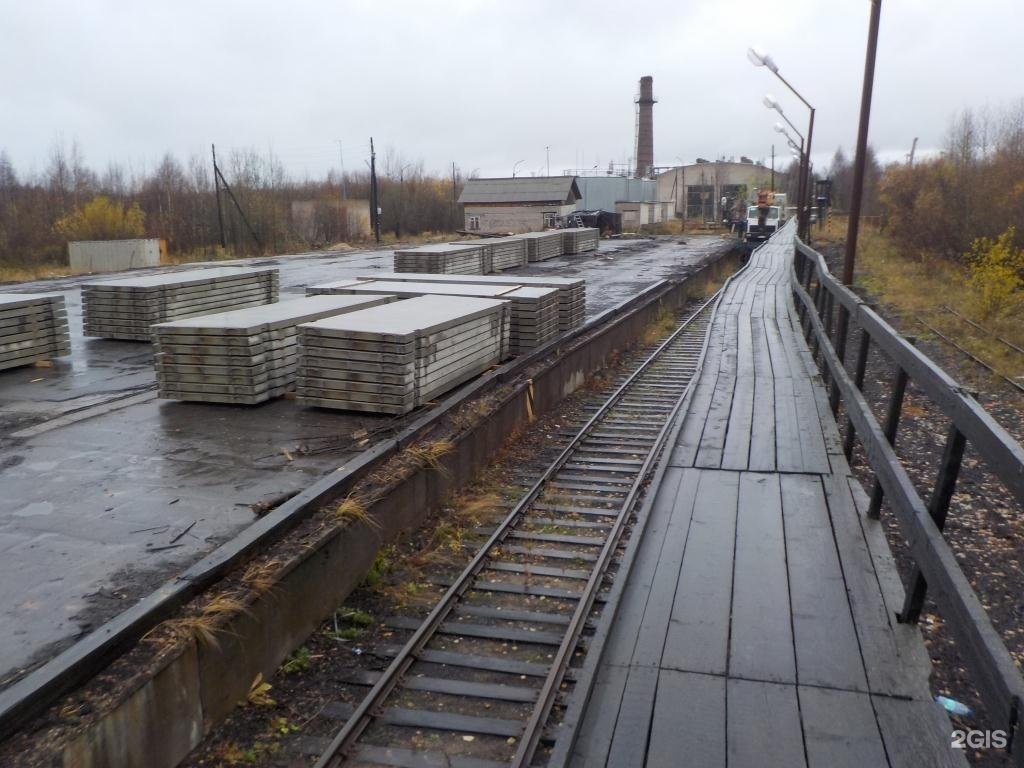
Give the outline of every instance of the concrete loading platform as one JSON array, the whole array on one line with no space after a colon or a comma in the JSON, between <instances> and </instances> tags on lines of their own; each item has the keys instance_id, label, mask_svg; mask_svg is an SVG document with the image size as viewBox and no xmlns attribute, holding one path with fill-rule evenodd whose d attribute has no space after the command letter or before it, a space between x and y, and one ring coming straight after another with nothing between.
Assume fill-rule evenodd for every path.
<instances>
[{"instance_id":1,"label":"concrete loading platform","mask_svg":"<svg viewBox=\"0 0 1024 768\"><path fill-rule=\"evenodd\" d=\"M566 724L579 727L572 742L560 743L557 757L577 766L815 766L966 766L962 752L950 748L951 723L929 692L930 659L917 628L895 621L904 595L880 521L865 516L867 498L848 467L824 388L796 320L791 291L792 227L761 248L724 292L710 331L707 351L659 485L653 488L646 527L635 548L627 578L617 581L612 593L615 609L602 616L603 649L587 660L593 684L589 701L571 704Z\"/></svg>"},{"instance_id":2,"label":"concrete loading platform","mask_svg":"<svg viewBox=\"0 0 1024 768\"><path fill-rule=\"evenodd\" d=\"M7 567L0 595L0 688L26 664L44 659L106 617L123 610L168 575L176 574L255 521L253 511L310 485L407 422L369 414L302 408L280 397L252 409L223 404L175 402L157 399L152 345L83 336L80 286L97 278L77 277L15 286L18 291L61 294L67 307L72 353L47 368L28 367L3 371L0 389L0 446L5 497L0 507L0 552ZM661 278L678 279L728 252L731 244L716 237L692 236L684 246L675 239L604 242L601 252L534 265L512 278L520 285L563 280L586 289L586 316L592 318L645 290ZM376 251L300 255L238 262L236 268L279 269L282 298L300 298L308 285L348 277L381 277L392 270L392 252ZM508 283L509 274L471 278ZM165 268L158 275L177 275L194 269ZM463 280L463 276L432 275L443 280Z\"/></svg>"}]
</instances>

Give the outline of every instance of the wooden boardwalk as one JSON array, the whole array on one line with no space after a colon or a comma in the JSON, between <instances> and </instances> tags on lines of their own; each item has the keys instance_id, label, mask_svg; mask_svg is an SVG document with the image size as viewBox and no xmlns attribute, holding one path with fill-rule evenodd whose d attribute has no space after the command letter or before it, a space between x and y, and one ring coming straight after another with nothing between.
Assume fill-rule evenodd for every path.
<instances>
[{"instance_id":1,"label":"wooden boardwalk","mask_svg":"<svg viewBox=\"0 0 1024 768\"><path fill-rule=\"evenodd\" d=\"M819 375L799 329L790 293L792 226L755 253L748 268L727 287L712 325L706 357L652 506L627 579L623 582L588 704L578 715L580 728L570 759L573 766L835 767L966 765L962 753L950 748L951 724L928 690L930 663L918 629L895 622L904 594L879 522L866 518L867 498L850 473Z\"/></svg>"}]
</instances>

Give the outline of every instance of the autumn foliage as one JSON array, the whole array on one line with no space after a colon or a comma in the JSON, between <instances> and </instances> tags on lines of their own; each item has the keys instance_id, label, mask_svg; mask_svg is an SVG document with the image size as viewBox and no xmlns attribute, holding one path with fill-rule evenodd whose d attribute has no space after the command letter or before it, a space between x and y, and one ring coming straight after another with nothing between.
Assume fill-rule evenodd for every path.
<instances>
[{"instance_id":1,"label":"autumn foliage","mask_svg":"<svg viewBox=\"0 0 1024 768\"><path fill-rule=\"evenodd\" d=\"M145 236L145 214L136 201L129 205L111 200L105 196L98 195L85 204L55 222L54 227L58 234L69 241L78 241L139 238Z\"/></svg>"},{"instance_id":2,"label":"autumn foliage","mask_svg":"<svg viewBox=\"0 0 1024 768\"><path fill-rule=\"evenodd\" d=\"M359 239L367 234L349 230L348 218L340 214L344 194L348 205L369 207L369 173L365 171L300 179L289 176L280 160L273 154L241 149L217 153L221 170L235 197L220 192L226 249L222 249L212 164L209 157L193 156L184 162L168 153L154 166L139 169L112 163L100 172L88 165L77 144L55 143L43 170L21 175L0 146L0 269L65 264L68 240L143 237L165 238L172 258L211 258L304 251ZM422 163L409 162L393 149L383 149L377 156L383 234L394 239L427 232L451 232L462 223L462 212L455 202L463 184L462 174L450 171L434 175L425 171ZM298 205L312 211L312 225L300 223L294 211Z\"/></svg>"}]
</instances>

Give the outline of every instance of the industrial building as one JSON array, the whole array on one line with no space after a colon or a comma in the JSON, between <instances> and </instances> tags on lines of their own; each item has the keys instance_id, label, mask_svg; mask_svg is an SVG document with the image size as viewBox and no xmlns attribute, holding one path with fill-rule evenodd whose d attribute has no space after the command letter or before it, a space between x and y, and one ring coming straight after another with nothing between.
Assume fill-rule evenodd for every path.
<instances>
[{"instance_id":1,"label":"industrial building","mask_svg":"<svg viewBox=\"0 0 1024 768\"><path fill-rule=\"evenodd\" d=\"M664 169L657 177L657 200L673 200L675 216L693 220L718 222L721 217L721 198L748 197L754 189L771 189L774 176L774 189L783 191L786 186L785 174L758 163L743 158L740 162L699 160L693 164Z\"/></svg>"},{"instance_id":2,"label":"industrial building","mask_svg":"<svg viewBox=\"0 0 1024 768\"><path fill-rule=\"evenodd\" d=\"M467 181L458 202L464 206L465 230L473 232L492 233L497 232L520 233L539 231L547 227L558 226L578 208L581 195L575 176L472 179Z\"/></svg>"},{"instance_id":3,"label":"industrial building","mask_svg":"<svg viewBox=\"0 0 1024 768\"><path fill-rule=\"evenodd\" d=\"M619 175L604 176L577 176L576 181L582 195L580 206L581 210L614 212L620 215L621 231L634 231L640 226L659 223L675 217L674 202L670 199L658 197L659 190L657 181L652 179L640 179Z\"/></svg>"}]
</instances>

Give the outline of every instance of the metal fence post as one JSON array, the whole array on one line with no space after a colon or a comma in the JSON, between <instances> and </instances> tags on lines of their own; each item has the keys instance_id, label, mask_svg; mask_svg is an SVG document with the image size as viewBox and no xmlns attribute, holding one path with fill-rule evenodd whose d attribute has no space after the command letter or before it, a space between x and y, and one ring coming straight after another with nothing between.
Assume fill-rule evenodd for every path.
<instances>
[{"instance_id":1,"label":"metal fence post","mask_svg":"<svg viewBox=\"0 0 1024 768\"><path fill-rule=\"evenodd\" d=\"M943 530L950 502L954 493L966 443L966 438L955 425L951 424L948 432L944 451L935 485L928 507L929 514L940 531ZM927 589L927 583L919 568L915 565L911 581L911 587L906 593L904 605L898 617L902 623L914 623L918 621Z\"/></svg>"}]
</instances>

